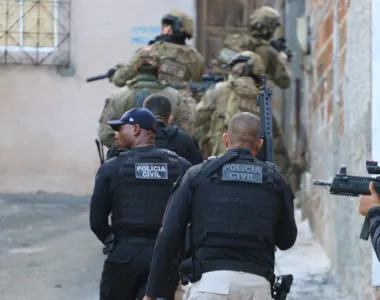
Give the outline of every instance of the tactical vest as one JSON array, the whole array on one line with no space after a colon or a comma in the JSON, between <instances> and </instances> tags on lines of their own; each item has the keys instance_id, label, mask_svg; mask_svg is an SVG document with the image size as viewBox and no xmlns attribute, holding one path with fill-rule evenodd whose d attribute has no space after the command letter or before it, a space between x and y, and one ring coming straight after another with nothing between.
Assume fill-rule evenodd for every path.
<instances>
[{"instance_id":1,"label":"tactical vest","mask_svg":"<svg viewBox=\"0 0 380 300\"><path fill-rule=\"evenodd\" d=\"M171 141L177 136L178 132L178 127L176 126L172 126L176 128L169 128L172 130L168 130L168 128L164 127L159 127L155 140L155 146L158 148L167 149L171 151L176 152L176 150L171 148L170 147Z\"/></svg>"},{"instance_id":2,"label":"tactical vest","mask_svg":"<svg viewBox=\"0 0 380 300\"><path fill-rule=\"evenodd\" d=\"M153 149L152 151L146 152L136 152L129 151L118 154L122 157L122 164L118 169L116 174L112 181L111 189L112 205L112 226L115 231L124 234L132 235L139 234L157 234L162 224L162 220L166 206L173 184L182 173L183 169L179 163L179 156L170 151L162 149Z\"/></svg>"},{"instance_id":3,"label":"tactical vest","mask_svg":"<svg viewBox=\"0 0 380 300\"><path fill-rule=\"evenodd\" d=\"M274 247L274 232L281 201L282 193L277 168L272 164L262 162L247 154L241 154L229 152L213 161L205 163L202 170L193 183L194 190L192 205L192 243L194 251L205 246L245 248L256 250L270 247Z\"/></svg>"},{"instance_id":4,"label":"tactical vest","mask_svg":"<svg viewBox=\"0 0 380 300\"><path fill-rule=\"evenodd\" d=\"M187 81L191 80L193 76L192 71L192 67L195 62L196 55L194 55L194 49L186 45L182 45L166 42L159 42L155 44L160 58L160 78L161 78L169 82L182 81Z\"/></svg>"},{"instance_id":5,"label":"tactical vest","mask_svg":"<svg viewBox=\"0 0 380 300\"><path fill-rule=\"evenodd\" d=\"M142 107L144 100L149 96L157 93L167 86L162 82L158 80L133 80L126 83L131 88L132 92L127 101L128 105L133 105L136 107Z\"/></svg>"}]
</instances>

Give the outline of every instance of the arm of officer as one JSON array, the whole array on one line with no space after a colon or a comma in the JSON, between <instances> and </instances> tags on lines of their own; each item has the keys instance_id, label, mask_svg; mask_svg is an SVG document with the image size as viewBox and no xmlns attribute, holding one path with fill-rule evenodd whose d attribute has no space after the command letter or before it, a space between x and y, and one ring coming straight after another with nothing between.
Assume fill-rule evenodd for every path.
<instances>
[{"instance_id":1,"label":"arm of officer","mask_svg":"<svg viewBox=\"0 0 380 300\"><path fill-rule=\"evenodd\" d=\"M277 224L276 233L275 243L277 247L281 250L286 250L292 247L296 241L297 235L297 228L294 216L294 201L293 203L295 197L292 190L291 190L290 186L283 182L282 190L283 192L283 199L282 206L280 210L279 219Z\"/></svg>"},{"instance_id":2,"label":"arm of officer","mask_svg":"<svg viewBox=\"0 0 380 300\"><path fill-rule=\"evenodd\" d=\"M116 71L110 79L110 81L116 85L117 87L121 87L125 86L127 80L131 80L133 78L137 75L136 71L134 67L141 54L141 52L140 54L142 48L139 48L134 54L131 59L128 63L120 64L116 65Z\"/></svg>"},{"instance_id":3,"label":"arm of officer","mask_svg":"<svg viewBox=\"0 0 380 300\"><path fill-rule=\"evenodd\" d=\"M188 153L188 159L194 166L203 162L203 158L200 152L199 146L197 142L192 138L191 139L189 142Z\"/></svg>"},{"instance_id":4,"label":"arm of officer","mask_svg":"<svg viewBox=\"0 0 380 300\"><path fill-rule=\"evenodd\" d=\"M173 187L163 219L163 223L158 236L152 258L151 267L146 289L146 296L153 298L158 298L165 297L170 268L172 262L180 245L181 245L185 235L186 227L189 222L189 212L192 194L191 181L196 167L192 167L183 175L176 182Z\"/></svg>"},{"instance_id":5,"label":"arm of officer","mask_svg":"<svg viewBox=\"0 0 380 300\"><path fill-rule=\"evenodd\" d=\"M197 103L196 110L196 120L195 125L197 126L202 125L210 121L210 119L212 115L216 108L217 101L220 95L220 89L218 89L214 86L207 90L207 91L198 104Z\"/></svg>"},{"instance_id":6,"label":"arm of officer","mask_svg":"<svg viewBox=\"0 0 380 300\"><path fill-rule=\"evenodd\" d=\"M371 194L369 195L362 196L360 200L359 210L360 214L364 216L368 216L369 220L369 230L374 251L380 261L380 198L372 182L369 183L369 189Z\"/></svg>"},{"instance_id":7,"label":"arm of officer","mask_svg":"<svg viewBox=\"0 0 380 300\"><path fill-rule=\"evenodd\" d=\"M368 210L368 215L370 222L370 234L373 247L374 250L378 259L380 260L380 206L376 206Z\"/></svg>"},{"instance_id":8,"label":"arm of officer","mask_svg":"<svg viewBox=\"0 0 380 300\"><path fill-rule=\"evenodd\" d=\"M112 169L113 171L116 158L115 159L109 160L99 167L96 175L95 184L93 192L91 199L90 210L90 227L93 232L97 237L103 243L112 230L108 222L108 218L111 211L111 200L109 196L110 183L112 178Z\"/></svg>"}]
</instances>

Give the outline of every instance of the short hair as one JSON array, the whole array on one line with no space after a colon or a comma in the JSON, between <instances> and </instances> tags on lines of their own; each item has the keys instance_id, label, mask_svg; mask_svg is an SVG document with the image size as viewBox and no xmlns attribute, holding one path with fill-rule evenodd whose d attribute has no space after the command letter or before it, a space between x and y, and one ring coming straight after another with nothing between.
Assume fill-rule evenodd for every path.
<instances>
[{"instance_id":1,"label":"short hair","mask_svg":"<svg viewBox=\"0 0 380 300\"><path fill-rule=\"evenodd\" d=\"M170 102L168 98L162 95L158 94L155 94L148 96L145 100L142 106L148 109L155 115L163 118L166 120L168 120L171 114L172 107Z\"/></svg>"},{"instance_id":2,"label":"short hair","mask_svg":"<svg viewBox=\"0 0 380 300\"><path fill-rule=\"evenodd\" d=\"M229 143L232 145L244 146L245 148L254 149L261 137L260 128L260 121L259 117L247 112L239 113L233 116L229 123L228 130L228 135Z\"/></svg>"}]
</instances>

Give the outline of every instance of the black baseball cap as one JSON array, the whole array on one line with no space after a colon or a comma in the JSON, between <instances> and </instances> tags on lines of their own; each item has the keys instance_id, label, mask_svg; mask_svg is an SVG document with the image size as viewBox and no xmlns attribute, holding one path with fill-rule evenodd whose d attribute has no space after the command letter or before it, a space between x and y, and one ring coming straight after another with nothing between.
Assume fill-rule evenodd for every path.
<instances>
[{"instance_id":1,"label":"black baseball cap","mask_svg":"<svg viewBox=\"0 0 380 300\"><path fill-rule=\"evenodd\" d=\"M122 125L128 124L135 125L139 125L139 127L145 130L150 131L156 132L157 126L157 122L156 118L153 113L149 110L145 108L134 108L124 113L120 120L114 120L106 122L111 126L113 130L118 131Z\"/></svg>"}]
</instances>

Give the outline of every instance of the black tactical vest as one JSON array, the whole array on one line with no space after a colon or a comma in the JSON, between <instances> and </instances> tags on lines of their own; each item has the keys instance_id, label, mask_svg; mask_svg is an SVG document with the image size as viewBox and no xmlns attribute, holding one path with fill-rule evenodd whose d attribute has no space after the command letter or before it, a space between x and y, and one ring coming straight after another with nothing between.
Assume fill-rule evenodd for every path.
<instances>
[{"instance_id":1,"label":"black tactical vest","mask_svg":"<svg viewBox=\"0 0 380 300\"><path fill-rule=\"evenodd\" d=\"M145 152L135 152L129 151L119 154L123 156L122 163L113 179L111 188L112 206L112 226L115 231L130 235L137 234L157 234L162 224L162 220L166 206L173 184L183 172L178 155L170 151L162 149L152 149L151 151Z\"/></svg>"},{"instance_id":2,"label":"black tactical vest","mask_svg":"<svg viewBox=\"0 0 380 300\"><path fill-rule=\"evenodd\" d=\"M211 162L206 162L196 181L192 204L192 243L194 251L203 246L232 247L239 247L253 249L266 249L269 243L274 244L274 232L282 198L282 193L279 181L279 174L277 168L272 164L262 162L249 155L230 152ZM212 170L208 174L202 174Z\"/></svg>"}]
</instances>

